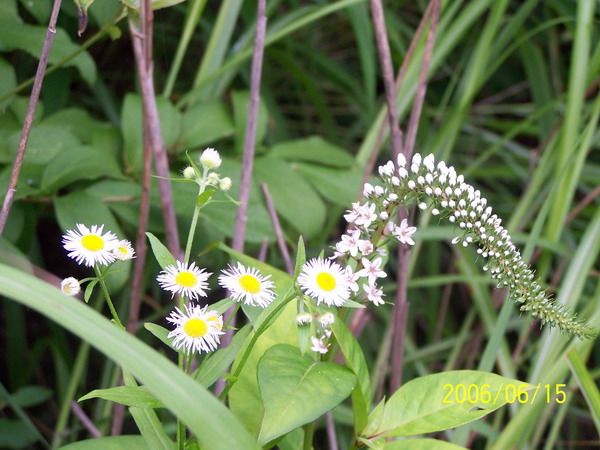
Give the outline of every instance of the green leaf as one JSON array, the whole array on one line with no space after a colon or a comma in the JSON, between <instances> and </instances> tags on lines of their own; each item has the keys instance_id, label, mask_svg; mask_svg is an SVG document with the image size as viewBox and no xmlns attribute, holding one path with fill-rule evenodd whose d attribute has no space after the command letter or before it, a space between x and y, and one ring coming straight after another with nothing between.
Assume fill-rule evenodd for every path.
<instances>
[{"instance_id":1,"label":"green leaf","mask_svg":"<svg viewBox=\"0 0 600 450\"><path fill-rule=\"evenodd\" d=\"M157 261L163 270L170 265L176 266L176 259L170 252L162 243L158 238L148 231L146 234L150 242L153 253Z\"/></svg>"},{"instance_id":2,"label":"green leaf","mask_svg":"<svg viewBox=\"0 0 600 450\"><path fill-rule=\"evenodd\" d=\"M118 386L107 389L98 389L90 392L79 399L78 402L94 398L99 398L122 404L131 407L154 408L161 408L165 406L142 386Z\"/></svg>"},{"instance_id":3,"label":"green leaf","mask_svg":"<svg viewBox=\"0 0 600 450\"><path fill-rule=\"evenodd\" d=\"M174 338L168 338L169 330L159 325L149 322L144 323L144 328L147 330L166 345L173 350L172 342Z\"/></svg>"},{"instance_id":4,"label":"green leaf","mask_svg":"<svg viewBox=\"0 0 600 450\"><path fill-rule=\"evenodd\" d=\"M242 153L245 138L248 106L250 96L248 91L234 91L232 94L232 99L234 114L235 127L236 147L239 153ZM262 98L259 100L259 107L256 128L256 137L255 144L259 144L264 139L267 130L268 116L267 108Z\"/></svg>"},{"instance_id":5,"label":"green leaf","mask_svg":"<svg viewBox=\"0 0 600 450\"><path fill-rule=\"evenodd\" d=\"M314 189L283 160L270 157L256 158L254 170L257 181L266 183L272 196L277 212L288 221L290 225L303 235L310 238L321 232L325 221L325 205Z\"/></svg>"},{"instance_id":6,"label":"green leaf","mask_svg":"<svg viewBox=\"0 0 600 450\"><path fill-rule=\"evenodd\" d=\"M338 364L312 361L302 356L298 348L289 345L281 344L273 347L266 352L258 364L258 380L261 394L265 407L265 413L258 441L262 445L306 423L313 421L326 412L331 410L349 396L356 382L356 378L350 370Z\"/></svg>"},{"instance_id":7,"label":"green leaf","mask_svg":"<svg viewBox=\"0 0 600 450\"><path fill-rule=\"evenodd\" d=\"M363 429L367 423L368 415L368 410L370 403L370 381L368 367L360 345L340 318L336 318L335 322L331 325L331 329L337 340L344 357L346 364L353 372L357 378L357 383L352 394L352 403L354 412L355 428L357 432Z\"/></svg>"},{"instance_id":8,"label":"green leaf","mask_svg":"<svg viewBox=\"0 0 600 450\"><path fill-rule=\"evenodd\" d=\"M121 436L112 436L93 439L87 439L76 442L60 447L61 450L139 450L148 448L143 436L133 435L123 435Z\"/></svg>"},{"instance_id":9,"label":"green leaf","mask_svg":"<svg viewBox=\"0 0 600 450\"><path fill-rule=\"evenodd\" d=\"M210 190L206 190L197 196L196 203L196 207L200 208L201 207L210 199L215 192L215 190L208 189Z\"/></svg>"},{"instance_id":10,"label":"green leaf","mask_svg":"<svg viewBox=\"0 0 600 450\"><path fill-rule=\"evenodd\" d=\"M224 103L218 100L211 100L206 102L196 105L189 109L183 114L182 121L182 127L179 145L182 150L207 145L217 140L225 138L233 135L235 130L233 120L230 113Z\"/></svg>"},{"instance_id":11,"label":"green leaf","mask_svg":"<svg viewBox=\"0 0 600 450\"><path fill-rule=\"evenodd\" d=\"M72 134L64 128L44 125L34 125L30 134L24 159L24 164L37 164L44 165L48 164L62 151L67 148L75 147L81 145L80 141ZM17 149L21 134L21 130L8 137L9 153L10 161L0 161L1 162L11 162L16 156Z\"/></svg>"},{"instance_id":12,"label":"green leaf","mask_svg":"<svg viewBox=\"0 0 600 450\"><path fill-rule=\"evenodd\" d=\"M32 276L0 263L0 283L3 291L3 295L37 311L86 341L133 375L160 401L187 425L205 447L212 449L258 449L257 444L248 432L224 405L166 358L130 334L120 329L98 313L76 299L66 296L59 290Z\"/></svg>"},{"instance_id":13,"label":"green leaf","mask_svg":"<svg viewBox=\"0 0 600 450\"><path fill-rule=\"evenodd\" d=\"M22 448L29 447L37 441L37 437L33 432L25 423L19 420L4 419L0 419L0 448Z\"/></svg>"},{"instance_id":14,"label":"green leaf","mask_svg":"<svg viewBox=\"0 0 600 450\"><path fill-rule=\"evenodd\" d=\"M298 242L296 258L295 264L294 275L293 279L297 279L300 273L302 267L306 261L306 255L304 241L302 236L300 236Z\"/></svg>"},{"instance_id":15,"label":"green leaf","mask_svg":"<svg viewBox=\"0 0 600 450\"><path fill-rule=\"evenodd\" d=\"M134 172L141 172L143 161L143 117L142 100L140 95L130 93L124 99L121 116L123 137L125 145L125 149L124 154L127 167ZM181 115L169 101L162 97L157 97L156 101L164 144L166 148L172 147L177 141L179 137L181 119Z\"/></svg>"},{"instance_id":16,"label":"green leaf","mask_svg":"<svg viewBox=\"0 0 600 450\"><path fill-rule=\"evenodd\" d=\"M11 91L15 88L17 84L16 75L13 67L4 58L0 57L0 97L7 93ZM15 95L13 95L4 100L0 102L0 113L3 113L10 104Z\"/></svg>"},{"instance_id":17,"label":"green leaf","mask_svg":"<svg viewBox=\"0 0 600 450\"><path fill-rule=\"evenodd\" d=\"M98 280L96 279L89 282L84 292L84 299L85 303L89 303L92 294L94 289L98 282Z\"/></svg>"},{"instance_id":18,"label":"green leaf","mask_svg":"<svg viewBox=\"0 0 600 450\"><path fill-rule=\"evenodd\" d=\"M269 154L276 157L283 158L294 161L301 161L314 162L329 166L343 168L353 167L355 163L353 156L343 149L327 141L319 136L312 136L307 138L279 143L273 146Z\"/></svg>"},{"instance_id":19,"label":"green leaf","mask_svg":"<svg viewBox=\"0 0 600 450\"><path fill-rule=\"evenodd\" d=\"M317 166L313 164L297 163L293 165L299 174L306 178L319 193L325 198L335 204L346 207L355 201L359 192L362 180L362 175L358 169L352 170L342 170L334 168Z\"/></svg>"},{"instance_id":20,"label":"green leaf","mask_svg":"<svg viewBox=\"0 0 600 450\"><path fill-rule=\"evenodd\" d=\"M465 447L460 446L447 442L435 439L427 438L423 438L421 439L412 439L398 440L390 442L386 442L383 448L386 450L466 450Z\"/></svg>"},{"instance_id":21,"label":"green leaf","mask_svg":"<svg viewBox=\"0 0 600 450\"><path fill-rule=\"evenodd\" d=\"M41 55L47 29L46 26L37 26L26 24L21 21L17 21L8 17L0 16L0 52L9 52L15 50L21 50L25 51L38 60ZM53 44L52 51L49 56L49 60L50 64L54 64L68 57L74 53L80 50L80 46L73 43L67 33L62 28L57 28ZM85 82L89 85L93 85L96 79L96 67L93 60L86 50L64 64L67 66L72 66L77 68Z\"/></svg>"},{"instance_id":22,"label":"green leaf","mask_svg":"<svg viewBox=\"0 0 600 450\"><path fill-rule=\"evenodd\" d=\"M93 147L85 146L78 146L65 149L58 154L46 167L43 173L41 181L41 188L50 194L57 191L62 188L75 181L96 179L102 176L107 176L113 178L122 178L121 169L113 156Z\"/></svg>"},{"instance_id":23,"label":"green leaf","mask_svg":"<svg viewBox=\"0 0 600 450\"><path fill-rule=\"evenodd\" d=\"M48 389L41 386L24 386L17 391L12 397L13 401L21 407L25 408L38 405L45 402L47 400L52 396L52 391Z\"/></svg>"},{"instance_id":24,"label":"green leaf","mask_svg":"<svg viewBox=\"0 0 600 450\"><path fill-rule=\"evenodd\" d=\"M511 398L514 388L518 393L519 387L529 397L527 392L535 387L520 381L481 371L459 370L424 376L410 381L404 385L386 402L379 426L375 428L372 424L367 424L368 434L362 433L363 437L370 439L376 437L407 436L440 431L456 427L480 418L501 407ZM460 394L464 388L465 395ZM472 401L469 400L469 391Z\"/></svg>"},{"instance_id":25,"label":"green leaf","mask_svg":"<svg viewBox=\"0 0 600 450\"><path fill-rule=\"evenodd\" d=\"M234 334L231 342L228 347L219 349L204 360L193 375L200 385L208 389L219 377L223 375L228 368L233 362L242 347L252 328L249 323Z\"/></svg>"}]
</instances>

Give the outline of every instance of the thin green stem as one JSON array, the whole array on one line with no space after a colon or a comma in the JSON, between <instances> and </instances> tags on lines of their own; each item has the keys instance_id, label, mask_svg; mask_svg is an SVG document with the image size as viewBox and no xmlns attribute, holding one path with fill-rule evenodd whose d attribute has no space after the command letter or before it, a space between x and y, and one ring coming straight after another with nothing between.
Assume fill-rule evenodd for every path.
<instances>
[{"instance_id":1,"label":"thin green stem","mask_svg":"<svg viewBox=\"0 0 600 450\"><path fill-rule=\"evenodd\" d=\"M196 205L194 211L188 235L184 257L184 261L187 265L191 254L191 251L200 211L201 207ZM206 188L206 180L208 173L208 169L204 167L202 177L199 184L199 190L198 195L202 194Z\"/></svg>"},{"instance_id":2,"label":"thin green stem","mask_svg":"<svg viewBox=\"0 0 600 450\"><path fill-rule=\"evenodd\" d=\"M99 281L103 295L107 303L112 316L114 321L120 328L125 329L125 328L121 322L115 309L106 286L104 278L97 264L93 267Z\"/></svg>"},{"instance_id":3,"label":"thin green stem","mask_svg":"<svg viewBox=\"0 0 600 450\"><path fill-rule=\"evenodd\" d=\"M177 48L176 52L167 80L163 93L163 96L168 98L171 94L184 57L195 28L199 21L207 1L208 0L192 0L189 6L189 13L186 18L182 35Z\"/></svg>"},{"instance_id":4,"label":"thin green stem","mask_svg":"<svg viewBox=\"0 0 600 450\"><path fill-rule=\"evenodd\" d=\"M223 328L225 331L229 325L233 317L235 317L237 313L241 306L241 303L236 303L236 305L233 310L226 323L224 324Z\"/></svg>"},{"instance_id":5,"label":"thin green stem","mask_svg":"<svg viewBox=\"0 0 600 450\"><path fill-rule=\"evenodd\" d=\"M249 357L252 350L258 339L268 328L273 318L277 316L281 311L292 299L296 297L296 293L294 292L283 300L272 310L268 316L254 332L254 334L249 344L246 348L235 371L229 379L224 389L220 395L219 400L225 399L227 395L237 380Z\"/></svg>"}]
</instances>

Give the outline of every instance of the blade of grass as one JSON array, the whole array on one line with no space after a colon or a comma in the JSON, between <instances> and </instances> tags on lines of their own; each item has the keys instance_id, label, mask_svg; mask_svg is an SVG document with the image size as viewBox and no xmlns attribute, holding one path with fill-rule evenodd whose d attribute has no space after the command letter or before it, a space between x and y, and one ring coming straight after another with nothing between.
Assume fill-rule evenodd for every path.
<instances>
[{"instance_id":1,"label":"blade of grass","mask_svg":"<svg viewBox=\"0 0 600 450\"><path fill-rule=\"evenodd\" d=\"M600 436L600 392L595 382L590 373L587 369L584 362L576 349L574 349L567 353L567 358L571 371L578 383L585 398L591 413L593 421L597 431Z\"/></svg>"}]
</instances>

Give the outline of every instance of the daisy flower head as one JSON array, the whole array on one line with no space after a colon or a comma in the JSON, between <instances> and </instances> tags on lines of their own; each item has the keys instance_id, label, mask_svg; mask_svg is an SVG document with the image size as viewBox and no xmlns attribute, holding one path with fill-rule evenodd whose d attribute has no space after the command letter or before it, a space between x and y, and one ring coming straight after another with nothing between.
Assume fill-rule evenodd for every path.
<instances>
[{"instance_id":1,"label":"daisy flower head","mask_svg":"<svg viewBox=\"0 0 600 450\"><path fill-rule=\"evenodd\" d=\"M330 306L341 306L350 298L350 282L344 269L337 263L319 258L313 258L302 266L300 275L298 277L298 282L302 290L308 295L317 300L317 304L324 303Z\"/></svg>"},{"instance_id":2,"label":"daisy flower head","mask_svg":"<svg viewBox=\"0 0 600 450\"><path fill-rule=\"evenodd\" d=\"M126 240L121 240L113 250L113 253L116 259L124 261L129 260L135 258L135 252L130 241Z\"/></svg>"},{"instance_id":3,"label":"daisy flower head","mask_svg":"<svg viewBox=\"0 0 600 450\"><path fill-rule=\"evenodd\" d=\"M206 311L207 306L201 307L197 305L185 305L183 312L177 307L166 320L176 326L174 330L169 333L168 338L174 338L172 345L178 350L184 349L188 353L198 352L198 353L215 351L220 342L220 336L223 334L222 329L223 325L222 316L218 315L216 311Z\"/></svg>"},{"instance_id":4,"label":"daisy flower head","mask_svg":"<svg viewBox=\"0 0 600 450\"><path fill-rule=\"evenodd\" d=\"M177 268L173 265L169 265L158 275L157 280L163 289L171 292L172 296L176 294L181 294L190 299L196 300L200 297L208 296L205 291L208 287L207 280L211 274L196 266L194 262L187 264L177 260Z\"/></svg>"},{"instance_id":5,"label":"daisy flower head","mask_svg":"<svg viewBox=\"0 0 600 450\"><path fill-rule=\"evenodd\" d=\"M255 268L247 268L238 262L237 269L230 265L228 270L223 270L219 278L219 284L224 288L229 290L232 298L238 301L242 301L246 304L254 306L266 307L271 303L274 298L274 294L272 290L274 286L273 282L269 281L270 275L264 276Z\"/></svg>"},{"instance_id":6,"label":"daisy flower head","mask_svg":"<svg viewBox=\"0 0 600 450\"><path fill-rule=\"evenodd\" d=\"M62 292L70 296L76 296L80 292L81 288L79 281L73 277L69 277L62 280L61 284L61 288Z\"/></svg>"},{"instance_id":7,"label":"daisy flower head","mask_svg":"<svg viewBox=\"0 0 600 450\"><path fill-rule=\"evenodd\" d=\"M329 312L326 312L318 318L319 321L322 327L326 328L331 326L335 321L335 317L333 313Z\"/></svg>"},{"instance_id":8,"label":"daisy flower head","mask_svg":"<svg viewBox=\"0 0 600 450\"><path fill-rule=\"evenodd\" d=\"M311 335L311 341L313 345L311 348L311 350L318 353L323 354L327 353L328 351L329 344L325 344L322 339L325 337L317 338Z\"/></svg>"},{"instance_id":9,"label":"daisy flower head","mask_svg":"<svg viewBox=\"0 0 600 450\"><path fill-rule=\"evenodd\" d=\"M103 234L103 229L104 225L99 226L93 225L89 228L82 224L77 224L77 231L69 229L62 239L63 247L69 252L68 256L76 260L77 264L83 264L90 267L96 264L108 265L114 261L115 257L112 251L116 247L118 240L115 234L108 231Z\"/></svg>"}]
</instances>

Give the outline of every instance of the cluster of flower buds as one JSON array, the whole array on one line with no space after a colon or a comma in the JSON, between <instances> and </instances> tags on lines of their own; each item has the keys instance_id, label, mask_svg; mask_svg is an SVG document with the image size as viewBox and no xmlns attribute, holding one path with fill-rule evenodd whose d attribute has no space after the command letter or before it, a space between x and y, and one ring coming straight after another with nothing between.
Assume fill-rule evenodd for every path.
<instances>
[{"instance_id":1,"label":"cluster of flower buds","mask_svg":"<svg viewBox=\"0 0 600 450\"><path fill-rule=\"evenodd\" d=\"M457 174L454 168L441 161L436 164L433 155L422 157L417 152L409 163L401 153L398 157L396 165L391 161L378 168L383 183L382 187L365 184L364 193L368 201L363 205L355 204L346 219L357 226L358 233L368 232L374 226L385 234L393 234L401 243L413 244L410 234L415 230L404 223L396 227L391 220L385 223L396 209L415 202L421 210L430 209L432 214L445 218L458 227L459 234L452 240L453 244L466 247L472 244L477 246L477 253L486 260L484 267L498 283L499 287L509 287L521 311L526 311L543 323L559 328L581 338L589 337L594 333L586 324L576 320L562 305L557 305L547 295L544 289L535 281L533 272L524 261L498 217L478 190L465 182L463 176ZM350 231L336 247L336 255L349 254L354 257L366 246ZM376 247L378 242L370 241Z\"/></svg>"},{"instance_id":2,"label":"cluster of flower buds","mask_svg":"<svg viewBox=\"0 0 600 450\"><path fill-rule=\"evenodd\" d=\"M217 186L221 190L226 192L231 188L232 180L228 177L221 178L219 174L213 170L221 166L222 161L218 151L212 148L206 148L198 159L203 169L202 172L193 164L186 167L183 171L184 178L194 181L200 186L202 191L207 185Z\"/></svg>"}]
</instances>

